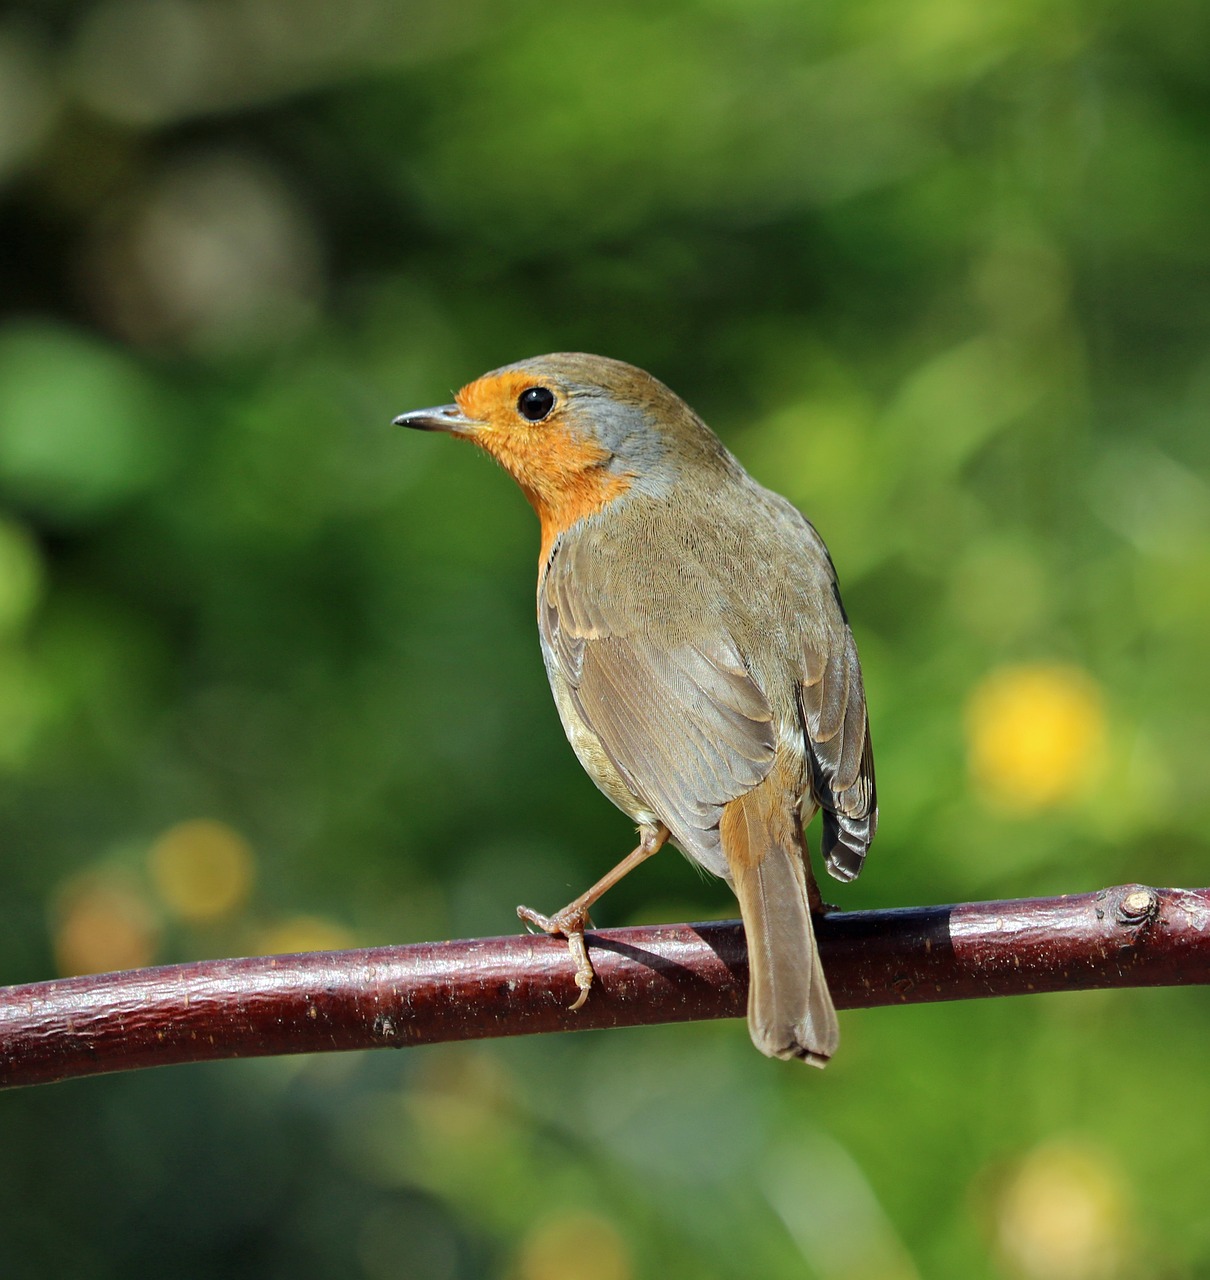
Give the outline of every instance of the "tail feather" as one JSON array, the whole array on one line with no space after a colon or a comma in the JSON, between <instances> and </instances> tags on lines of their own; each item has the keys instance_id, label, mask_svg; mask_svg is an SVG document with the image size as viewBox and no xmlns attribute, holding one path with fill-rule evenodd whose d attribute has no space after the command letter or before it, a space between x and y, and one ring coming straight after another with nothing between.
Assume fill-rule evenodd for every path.
<instances>
[{"instance_id":1,"label":"tail feather","mask_svg":"<svg viewBox=\"0 0 1210 1280\"><path fill-rule=\"evenodd\" d=\"M756 1047L770 1057L799 1058L821 1068L838 1048L839 1027L818 952L809 906L805 844L793 800L778 793L772 776L754 790L726 805L719 829L746 931L750 977L748 1012L749 1033Z\"/></svg>"}]
</instances>

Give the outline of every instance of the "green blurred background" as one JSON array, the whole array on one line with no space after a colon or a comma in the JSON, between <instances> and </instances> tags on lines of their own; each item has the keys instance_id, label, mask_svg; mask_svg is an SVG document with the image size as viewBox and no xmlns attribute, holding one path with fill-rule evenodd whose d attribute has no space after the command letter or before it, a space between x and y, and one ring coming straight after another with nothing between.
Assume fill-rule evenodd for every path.
<instances>
[{"instance_id":1,"label":"green blurred background","mask_svg":"<svg viewBox=\"0 0 1210 1280\"><path fill-rule=\"evenodd\" d=\"M1124 881L1207 884L1210 756L1210 10L1194 4L716 0L656 5L400 4L393 0L26 0L0 14L0 982L199 957L512 932L516 902L555 908L629 848L630 829L575 765L546 690L532 615L537 523L509 479L475 450L391 429L395 413L436 402L487 368L547 350L594 350L643 365L687 397L758 476L801 505L831 545L867 671L884 818L864 879L826 892L846 909L1089 890ZM24 1277L701 1278L1210 1277L1210 1000L1191 990L1086 994L844 1014L842 1052L824 1075L760 1059L739 1022L351 1056L176 1068L0 1095L0 1275ZM727 891L663 855L610 894L601 924L734 915Z\"/></svg>"}]
</instances>

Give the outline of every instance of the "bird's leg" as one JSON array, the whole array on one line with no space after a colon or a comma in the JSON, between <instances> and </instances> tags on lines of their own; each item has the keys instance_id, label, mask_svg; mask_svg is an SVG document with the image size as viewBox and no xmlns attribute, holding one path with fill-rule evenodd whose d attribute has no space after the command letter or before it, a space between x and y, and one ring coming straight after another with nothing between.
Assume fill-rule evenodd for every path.
<instances>
[{"instance_id":1,"label":"bird's leg","mask_svg":"<svg viewBox=\"0 0 1210 1280\"><path fill-rule=\"evenodd\" d=\"M579 1009L586 1000L595 976L585 941L585 928L591 925L590 908L600 897L641 863L657 852L670 836L666 826L640 827L640 844L590 888L553 915L547 916L521 905L517 909L518 916L526 923L549 934L566 937L576 969L575 981L580 993L570 1009Z\"/></svg>"},{"instance_id":2,"label":"bird's leg","mask_svg":"<svg viewBox=\"0 0 1210 1280\"><path fill-rule=\"evenodd\" d=\"M806 878L809 908L812 916L820 916L840 910L838 905L826 902L823 898L808 861L806 869Z\"/></svg>"}]
</instances>

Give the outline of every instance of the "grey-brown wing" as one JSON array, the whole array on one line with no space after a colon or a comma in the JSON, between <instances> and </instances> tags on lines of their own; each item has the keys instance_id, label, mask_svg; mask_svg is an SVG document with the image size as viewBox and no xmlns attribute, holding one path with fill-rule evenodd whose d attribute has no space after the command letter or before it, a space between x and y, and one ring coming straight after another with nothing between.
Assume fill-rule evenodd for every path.
<instances>
[{"instance_id":1,"label":"grey-brown wing","mask_svg":"<svg viewBox=\"0 0 1210 1280\"><path fill-rule=\"evenodd\" d=\"M829 630L826 642L804 641L804 676L799 693L801 713L811 767L811 791L823 814L822 854L830 872L841 880L852 880L859 874L877 826L878 817L874 766L864 686L855 642L836 595L837 620Z\"/></svg>"},{"instance_id":2,"label":"grey-brown wing","mask_svg":"<svg viewBox=\"0 0 1210 1280\"><path fill-rule=\"evenodd\" d=\"M682 849L721 872L717 827L723 804L757 785L768 773L776 751L772 711L729 636L720 631L704 643L665 644L637 630L628 630L593 593L585 576L552 565L540 597L539 622L545 644L568 682L576 708L632 791L661 817Z\"/></svg>"},{"instance_id":3,"label":"grey-brown wing","mask_svg":"<svg viewBox=\"0 0 1210 1280\"><path fill-rule=\"evenodd\" d=\"M775 749L775 730L769 704L724 625L694 629L710 633L707 643L656 643L617 610L615 600L622 586L615 566L602 546L586 543L560 549L545 576L539 610L544 639L572 688L575 704L630 787L662 815L682 845L689 830L717 822L719 806L757 784L769 770ZM754 562L744 580L746 598L729 601L728 608L749 613L750 627L769 625L782 637L779 672L800 663L798 707L808 763L810 795L823 813L822 851L831 874L845 881L857 876L877 825L876 789L865 696L856 647L841 604L830 556L814 528L785 500L759 489L746 519L768 519L771 533L788 552L797 546L797 567L788 574ZM708 595L712 580L688 554L674 567L681 578L670 580L671 566L649 592L654 609L673 592ZM756 616L770 609L767 623Z\"/></svg>"}]
</instances>

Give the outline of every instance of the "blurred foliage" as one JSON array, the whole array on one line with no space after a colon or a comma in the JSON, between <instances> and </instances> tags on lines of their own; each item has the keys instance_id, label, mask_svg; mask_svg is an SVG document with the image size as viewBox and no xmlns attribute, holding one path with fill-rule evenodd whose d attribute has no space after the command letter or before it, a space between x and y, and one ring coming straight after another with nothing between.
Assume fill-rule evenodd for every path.
<instances>
[{"instance_id":1,"label":"blurred foliage","mask_svg":"<svg viewBox=\"0 0 1210 1280\"><path fill-rule=\"evenodd\" d=\"M629 847L627 824L589 784L564 743L545 684L531 615L536 529L520 494L475 451L391 430L392 415L437 401L487 368L550 349L598 350L648 367L691 401L752 469L815 519L835 554L870 685L884 821L863 881L831 895L848 908L1087 890L1126 880L1205 885L1210 857L1210 165L1210 10L1193 5L891 3L419 4L379 0L9 0L0 29L0 982L206 955L511 932L515 902L557 907ZM739 1023L327 1059L174 1069L0 1096L0 1248L4 1276L317 1278L952 1277L1059 1280L1210 1275L1206 992L1091 994L845 1015L842 1053L823 1076L758 1058ZM606 899L601 923L732 915L730 896L669 855L646 866Z\"/></svg>"}]
</instances>

